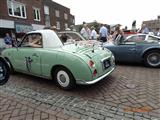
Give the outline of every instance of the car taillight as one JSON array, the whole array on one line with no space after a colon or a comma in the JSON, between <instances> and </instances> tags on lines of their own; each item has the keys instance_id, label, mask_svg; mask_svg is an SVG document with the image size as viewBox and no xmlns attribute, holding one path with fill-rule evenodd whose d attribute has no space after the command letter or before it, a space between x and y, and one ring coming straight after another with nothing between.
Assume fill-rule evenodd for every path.
<instances>
[{"instance_id":1,"label":"car taillight","mask_svg":"<svg viewBox=\"0 0 160 120\"><path fill-rule=\"evenodd\" d=\"M91 68L95 67L95 65L93 61L91 60L89 60L89 65Z\"/></svg>"},{"instance_id":2,"label":"car taillight","mask_svg":"<svg viewBox=\"0 0 160 120\"><path fill-rule=\"evenodd\" d=\"M97 74L97 72L96 68L93 72L93 73L94 78Z\"/></svg>"}]
</instances>

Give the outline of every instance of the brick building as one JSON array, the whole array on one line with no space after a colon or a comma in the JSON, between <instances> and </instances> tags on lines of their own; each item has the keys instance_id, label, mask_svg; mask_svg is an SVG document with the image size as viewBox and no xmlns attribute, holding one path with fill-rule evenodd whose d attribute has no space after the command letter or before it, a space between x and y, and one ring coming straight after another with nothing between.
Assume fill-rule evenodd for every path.
<instances>
[{"instance_id":1,"label":"brick building","mask_svg":"<svg viewBox=\"0 0 160 120\"><path fill-rule=\"evenodd\" d=\"M44 11L45 17L44 17L46 27L47 26L56 26L58 30L64 30L72 25L75 25L75 20L73 19L75 19L73 15L70 14L70 9L54 2L51 0L43 0L44 7Z\"/></svg>"},{"instance_id":2,"label":"brick building","mask_svg":"<svg viewBox=\"0 0 160 120\"><path fill-rule=\"evenodd\" d=\"M151 31L153 32L156 31L157 28L160 28L160 16L158 16L157 19L153 20L151 20L143 21L143 24L147 24L146 25L150 30Z\"/></svg>"},{"instance_id":3,"label":"brick building","mask_svg":"<svg viewBox=\"0 0 160 120\"><path fill-rule=\"evenodd\" d=\"M51 26L55 25L60 30L64 30L66 26L67 27L74 24L74 16L70 14L70 9L54 2L50 0L0 0L0 38L2 38L4 37L6 32L10 33L12 35L16 35L16 37L22 37L22 33L23 34L29 31L34 30L42 29L46 26Z\"/></svg>"}]
</instances>

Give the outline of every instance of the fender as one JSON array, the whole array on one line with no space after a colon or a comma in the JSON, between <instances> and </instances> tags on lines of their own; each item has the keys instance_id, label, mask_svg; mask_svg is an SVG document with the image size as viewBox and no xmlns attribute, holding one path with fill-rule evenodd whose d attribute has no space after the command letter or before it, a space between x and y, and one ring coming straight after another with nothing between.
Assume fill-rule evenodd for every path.
<instances>
[{"instance_id":1,"label":"fender","mask_svg":"<svg viewBox=\"0 0 160 120\"><path fill-rule=\"evenodd\" d=\"M8 70L11 71L11 66L9 62L4 58L1 56L0 55L0 60L4 62L7 66Z\"/></svg>"},{"instance_id":2,"label":"fender","mask_svg":"<svg viewBox=\"0 0 160 120\"><path fill-rule=\"evenodd\" d=\"M152 46L148 47L148 48L143 50L141 54L142 59L143 58L146 52L150 51L151 50L159 50L160 52L160 46Z\"/></svg>"}]
</instances>

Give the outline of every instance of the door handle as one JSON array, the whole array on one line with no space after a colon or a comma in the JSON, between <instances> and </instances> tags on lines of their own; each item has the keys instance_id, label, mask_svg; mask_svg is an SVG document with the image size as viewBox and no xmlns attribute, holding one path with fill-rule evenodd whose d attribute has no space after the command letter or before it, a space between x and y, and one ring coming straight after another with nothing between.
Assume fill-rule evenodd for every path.
<instances>
[{"instance_id":1,"label":"door handle","mask_svg":"<svg viewBox=\"0 0 160 120\"><path fill-rule=\"evenodd\" d=\"M129 49L132 51L137 50L134 48Z\"/></svg>"},{"instance_id":2,"label":"door handle","mask_svg":"<svg viewBox=\"0 0 160 120\"><path fill-rule=\"evenodd\" d=\"M36 53L33 53L32 56L39 57Z\"/></svg>"}]
</instances>

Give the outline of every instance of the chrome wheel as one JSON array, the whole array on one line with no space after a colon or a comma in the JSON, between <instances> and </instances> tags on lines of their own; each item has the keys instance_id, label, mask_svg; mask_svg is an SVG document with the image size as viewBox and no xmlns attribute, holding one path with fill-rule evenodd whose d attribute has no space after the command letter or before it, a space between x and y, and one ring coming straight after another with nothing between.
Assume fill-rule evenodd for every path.
<instances>
[{"instance_id":1,"label":"chrome wheel","mask_svg":"<svg viewBox=\"0 0 160 120\"><path fill-rule=\"evenodd\" d=\"M160 53L156 52L151 52L153 53L148 54L147 59L147 63L150 65L148 66L156 67L160 65Z\"/></svg>"}]
</instances>

